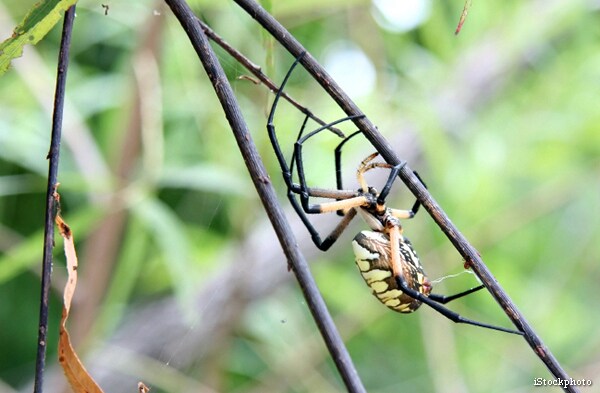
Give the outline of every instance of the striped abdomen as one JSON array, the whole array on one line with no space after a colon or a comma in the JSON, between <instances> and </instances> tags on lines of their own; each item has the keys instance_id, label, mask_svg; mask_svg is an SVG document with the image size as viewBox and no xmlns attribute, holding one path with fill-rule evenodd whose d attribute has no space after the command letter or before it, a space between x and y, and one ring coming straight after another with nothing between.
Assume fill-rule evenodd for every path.
<instances>
[{"instance_id":1,"label":"striped abdomen","mask_svg":"<svg viewBox=\"0 0 600 393\"><path fill-rule=\"evenodd\" d=\"M421 302L412 298L401 291L392 275L390 239L384 234L379 232L361 231L354 239L352 244L356 259L356 263L365 281L371 288L374 294L384 305L398 312L407 313L413 312L420 306ZM423 268L415 252L407 238L402 238L399 245L400 253L400 261L405 280L411 288L427 296L431 289L431 284L425 275Z\"/></svg>"}]
</instances>

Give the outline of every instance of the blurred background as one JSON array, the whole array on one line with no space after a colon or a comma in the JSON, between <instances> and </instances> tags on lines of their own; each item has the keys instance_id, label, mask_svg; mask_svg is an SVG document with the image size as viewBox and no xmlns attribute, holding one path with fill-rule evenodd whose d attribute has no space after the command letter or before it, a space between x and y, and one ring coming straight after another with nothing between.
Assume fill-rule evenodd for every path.
<instances>
[{"instance_id":1,"label":"blurred background","mask_svg":"<svg viewBox=\"0 0 600 393\"><path fill-rule=\"evenodd\" d=\"M259 202L215 94L183 30L161 1L79 1L69 73L59 180L63 215L74 231L80 260L79 281L69 326L77 350L106 393L133 392L141 379L156 392L339 392L344 389ZM595 385L582 392L600 391L599 265L600 213L600 2L596 0L474 1L460 36L453 35L464 5L462 1L394 0L286 1L264 4L332 74L428 185L430 192L472 244L571 377L591 379ZM222 50L217 48L260 152L323 295L369 392L559 392L559 388L534 388L534 377L552 377L522 338L453 323L425 306L410 316L391 312L374 299L354 265L350 241L365 225L358 218L326 254L317 250L286 200L284 184L264 128L273 97L266 87L239 77L250 74ZM58 25L44 41L26 52L0 80L0 393L31 391L36 350L45 190L52 100L60 29ZM199 16L279 84L294 59L231 1L190 1ZM403 225L432 281L464 271L463 261L425 211ZM55 358L65 272L62 241L57 238L53 275L46 392L69 392ZM299 68L289 82L287 92L327 122L343 117L339 107ZM305 145L305 166L311 186L333 187L334 135L324 135ZM487 293L481 292L449 304L452 309L471 319L508 327L509 321ZM286 102L278 107L275 123L285 151L289 153L303 117ZM355 167L374 148L358 137L344 151L344 178L348 188L356 188ZM0 31L4 40L35 1L4 0L0 5ZM463 274L435 283L436 293L451 294L478 285L474 275ZM409 209L415 198L398 181L387 204ZM337 215L311 217L322 233L336 224ZM378 185L387 174L374 172L369 181Z\"/></svg>"}]
</instances>

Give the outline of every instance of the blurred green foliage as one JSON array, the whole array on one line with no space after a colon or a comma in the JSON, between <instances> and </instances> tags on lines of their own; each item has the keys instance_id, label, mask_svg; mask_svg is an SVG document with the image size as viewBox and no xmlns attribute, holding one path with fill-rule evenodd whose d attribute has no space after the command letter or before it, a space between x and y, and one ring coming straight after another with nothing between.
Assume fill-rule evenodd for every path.
<instances>
[{"instance_id":1,"label":"blurred green foliage","mask_svg":"<svg viewBox=\"0 0 600 393\"><path fill-rule=\"evenodd\" d=\"M236 283L218 281L219 274L230 267L244 273L244 247L260 229L267 234L256 247L278 248L215 95L187 39L172 15L160 2L109 2L108 16L99 2L79 1L74 34L59 177L64 217L73 227L80 253L81 277L72 322L78 346L88 364L121 333L126 320L145 307L173 298L184 312L181 323L187 327L167 357L128 353L126 368L109 370L101 385L120 371L153 387L153 392L213 389L231 392L331 392L344 390L282 255L269 268L288 278L266 294L231 298L234 326L214 326L218 355L190 360L182 370L176 367L195 334L210 327L210 319L194 320L194 315L233 285L269 278L266 271L253 271ZM452 35L464 3L432 3L428 17L414 28L401 33L383 28L369 0L270 3L271 10L317 59L325 60L342 46L363 52L376 72L376 84L355 100L427 184L434 197L477 249L500 282L573 378L586 378L600 384L599 290L600 146L600 10L597 1L517 1L474 2L460 36ZM519 337L453 324L428 308L406 317L386 310L372 297L355 269L347 232L331 250L311 258L314 274L369 392L534 392L533 378L551 376ZM34 371L46 173L55 67L60 33L58 26L37 47L28 47L0 82L0 392L27 390ZM190 2L213 29L265 70L279 84L293 59L232 2L197 1ZM289 207L279 171L264 126L272 97L266 88L236 78L249 73L221 50L217 49L284 207ZM462 260L425 212L404 226L432 279L462 271ZM321 118L332 121L344 114L303 71L296 72L287 91ZM65 271L60 245L57 241L47 379L48 391L61 390L60 371L54 370L55 343ZM305 148L310 182L331 187L333 137L325 136ZM509 323L491 298L482 292L450 306L470 318L505 326ZM301 117L283 102L275 123L289 152ZM26 11L25 2L9 1L0 6L3 38ZM359 140L345 154L345 177L352 182L357 161L373 149ZM436 293L453 293L477 284L473 275L462 275L437 284ZM397 184L390 205L408 207L414 198ZM198 303L193 296L213 283L220 289ZM303 249L315 249L299 226ZM106 391L135 391L134 384ZM363 229L358 219L348 232Z\"/></svg>"}]
</instances>

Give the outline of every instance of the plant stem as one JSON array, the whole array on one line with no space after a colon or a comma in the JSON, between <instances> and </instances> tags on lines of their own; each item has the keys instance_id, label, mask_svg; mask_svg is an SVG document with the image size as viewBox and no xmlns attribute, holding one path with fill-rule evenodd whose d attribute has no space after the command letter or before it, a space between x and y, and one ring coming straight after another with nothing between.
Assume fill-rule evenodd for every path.
<instances>
[{"instance_id":1,"label":"plant stem","mask_svg":"<svg viewBox=\"0 0 600 393\"><path fill-rule=\"evenodd\" d=\"M200 59L220 101L237 142L254 184L277 235L290 266L296 276L308 305L336 365L349 392L366 392L345 346L329 313L312 276L307 263L300 251L296 241L281 207L264 166L251 137L232 89L219 62L210 45L208 39L198 23L196 17L184 0L165 0L181 23Z\"/></svg>"},{"instance_id":2,"label":"plant stem","mask_svg":"<svg viewBox=\"0 0 600 393\"><path fill-rule=\"evenodd\" d=\"M547 347L509 297L484 263L481 257L477 251L456 227L410 168L406 164L400 171L399 176L421 203L457 250L479 278L519 331L523 332L525 339L536 354L556 378L560 380L569 380L570 378ZM300 62L304 67L323 88L338 104L348 116L365 116L356 118L353 121L384 159L391 165L398 165L401 161L389 143L379 132L375 126L329 75L326 71L286 29L271 15L253 0L233 0L241 7L277 40L295 59L304 54ZM577 387L563 385L563 389L568 392L578 392Z\"/></svg>"},{"instance_id":3,"label":"plant stem","mask_svg":"<svg viewBox=\"0 0 600 393\"><path fill-rule=\"evenodd\" d=\"M51 283L52 261L52 256L54 241L54 218L56 213L57 203L54 196L58 185L57 181L64 102L71 36L75 13L75 5L72 5L65 13L61 41L58 58L57 77L54 101L53 120L51 134L51 141L48 155L49 163L49 168L47 185L45 218L44 229L45 229L41 285L41 292L38 336L34 388L34 393L43 393L43 377L45 365L47 341L49 303L49 295Z\"/></svg>"},{"instance_id":4,"label":"plant stem","mask_svg":"<svg viewBox=\"0 0 600 393\"><path fill-rule=\"evenodd\" d=\"M265 85L269 88L271 92L277 93L279 89L276 84L267 77L262 71L261 67L257 65L250 60L243 54L233 47L207 25L198 18L198 22L207 36L209 38L227 52ZM300 104L285 92L281 92L281 97L285 99L302 113L309 117L322 126L327 123L315 115L307 108ZM332 126L327 129L332 131L342 138L345 136L342 131L335 127Z\"/></svg>"}]
</instances>

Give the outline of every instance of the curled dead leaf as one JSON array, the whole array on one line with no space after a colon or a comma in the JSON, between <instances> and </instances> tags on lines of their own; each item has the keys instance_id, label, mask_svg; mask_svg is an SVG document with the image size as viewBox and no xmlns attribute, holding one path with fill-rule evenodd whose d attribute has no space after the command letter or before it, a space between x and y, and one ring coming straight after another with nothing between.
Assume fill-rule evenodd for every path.
<instances>
[{"instance_id":1,"label":"curled dead leaf","mask_svg":"<svg viewBox=\"0 0 600 393\"><path fill-rule=\"evenodd\" d=\"M64 238L64 249L67 265L68 278L65 287L63 297L64 302L61 321L59 331L59 342L58 347L59 361L70 385L75 393L104 393L85 368L76 353L71 343L66 324L73 296L75 292L77 281L77 269L78 263L75 250L73 234L70 228L62 218L58 212L55 219L60 235Z\"/></svg>"}]
</instances>

